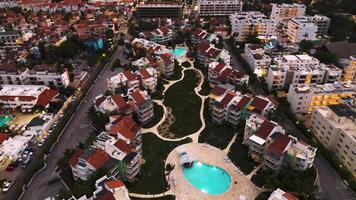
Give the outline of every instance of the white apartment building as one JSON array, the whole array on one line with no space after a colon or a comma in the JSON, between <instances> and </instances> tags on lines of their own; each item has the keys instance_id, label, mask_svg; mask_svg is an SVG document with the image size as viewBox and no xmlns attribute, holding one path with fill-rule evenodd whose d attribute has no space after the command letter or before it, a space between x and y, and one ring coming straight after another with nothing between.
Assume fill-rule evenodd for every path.
<instances>
[{"instance_id":1,"label":"white apartment building","mask_svg":"<svg viewBox=\"0 0 356 200\"><path fill-rule=\"evenodd\" d=\"M278 188L275 190L274 190L268 199L269 200L299 200L297 199L299 198L294 195L288 192L286 192Z\"/></svg>"},{"instance_id":2,"label":"white apartment building","mask_svg":"<svg viewBox=\"0 0 356 200\"><path fill-rule=\"evenodd\" d=\"M257 44L245 44L245 48L244 51L246 59L247 62L254 73L259 77L263 77L267 75L268 67L270 66L271 62L271 58L267 55L265 53L265 49L264 51L263 45Z\"/></svg>"},{"instance_id":3,"label":"white apartment building","mask_svg":"<svg viewBox=\"0 0 356 200\"><path fill-rule=\"evenodd\" d=\"M304 18L294 18L290 20L289 20L287 24L286 33L288 37L288 40L293 43L298 43L302 41L303 40L316 40L317 38L318 26L314 23Z\"/></svg>"},{"instance_id":4,"label":"white apartment building","mask_svg":"<svg viewBox=\"0 0 356 200\"><path fill-rule=\"evenodd\" d=\"M233 33L237 33L237 41L241 42L245 41L247 35L254 34L255 34L261 39L267 39L276 34L276 23L272 20L268 18L263 14L257 11L249 11L245 12L238 12L231 15L230 14L230 19L232 30Z\"/></svg>"},{"instance_id":5,"label":"white apartment building","mask_svg":"<svg viewBox=\"0 0 356 200\"><path fill-rule=\"evenodd\" d=\"M298 141L298 139L292 136L285 135L285 130L275 122L269 120L264 117L254 114L247 119L246 123L243 143L249 145L249 156L258 162L262 162L264 168L269 168L273 170L278 170L287 163L293 164L294 169L303 171L311 167L313 164L317 149L303 142Z\"/></svg>"},{"instance_id":6,"label":"white apartment building","mask_svg":"<svg viewBox=\"0 0 356 200\"><path fill-rule=\"evenodd\" d=\"M7 31L3 29L0 29L0 45L0 49L15 49L21 47L22 42L22 38L19 32L15 31Z\"/></svg>"},{"instance_id":7,"label":"white apartment building","mask_svg":"<svg viewBox=\"0 0 356 200\"><path fill-rule=\"evenodd\" d=\"M198 12L200 16L227 16L236 12L242 11L243 1L241 0L198 0L197 2Z\"/></svg>"},{"instance_id":8,"label":"white apartment building","mask_svg":"<svg viewBox=\"0 0 356 200\"><path fill-rule=\"evenodd\" d=\"M329 32L328 31L330 24L331 20L327 16L319 15L315 15L313 16L308 16L302 17L306 20L315 24L318 28L316 34L319 36L325 35Z\"/></svg>"},{"instance_id":9,"label":"white apartment building","mask_svg":"<svg viewBox=\"0 0 356 200\"><path fill-rule=\"evenodd\" d=\"M18 5L18 1L16 0L1 0L0 3L0 8L10 8L17 7Z\"/></svg>"},{"instance_id":10,"label":"white apartment building","mask_svg":"<svg viewBox=\"0 0 356 200\"><path fill-rule=\"evenodd\" d=\"M306 7L304 4L295 4L297 3L291 4L282 4L272 3L272 9L270 18L276 22L281 22L289 20L297 17L301 17L305 15Z\"/></svg>"},{"instance_id":11,"label":"white apartment building","mask_svg":"<svg viewBox=\"0 0 356 200\"><path fill-rule=\"evenodd\" d=\"M244 84L248 86L249 76L242 73L237 70L233 70L230 66L225 66L225 64L223 63L213 62L209 64L208 73L208 80L211 85L229 83L235 85L240 85Z\"/></svg>"},{"instance_id":12,"label":"white apartment building","mask_svg":"<svg viewBox=\"0 0 356 200\"><path fill-rule=\"evenodd\" d=\"M202 42L197 45L197 60L198 58L200 64L207 68L211 62L216 62L220 61L224 62L226 66L230 66L230 61L231 57L228 51L224 49L219 49L214 46L216 45L210 44L207 42Z\"/></svg>"},{"instance_id":13,"label":"white apartment building","mask_svg":"<svg viewBox=\"0 0 356 200\"><path fill-rule=\"evenodd\" d=\"M340 82L336 82L334 83L330 83L321 85L313 84L291 84L289 88L287 99L290 105L290 108L293 113L302 114L311 114L315 108L315 107L339 104L342 98L346 98L351 97L356 94L356 85L352 83Z\"/></svg>"},{"instance_id":14,"label":"white apartment building","mask_svg":"<svg viewBox=\"0 0 356 200\"><path fill-rule=\"evenodd\" d=\"M221 124L226 123L233 125L237 125L242 120L246 120L250 115L255 114L259 114L265 116L271 111L275 109L275 104L271 100L266 97L262 96L257 96L241 95L240 93L233 90L226 89L219 86L215 86L209 95L210 99L209 110L210 108L212 121L217 124Z\"/></svg>"},{"instance_id":15,"label":"white apartment building","mask_svg":"<svg viewBox=\"0 0 356 200\"><path fill-rule=\"evenodd\" d=\"M106 114L110 114L111 115L116 114L130 116L132 115L132 108L128 102L119 94L115 94L115 95L108 96L100 95L94 98L93 103L94 101L94 107L96 111Z\"/></svg>"},{"instance_id":16,"label":"white apartment building","mask_svg":"<svg viewBox=\"0 0 356 200\"><path fill-rule=\"evenodd\" d=\"M0 84L11 84L24 85L28 84L35 85L42 85L60 87L66 87L70 84L70 80L68 72L66 69L62 71L57 71L54 66L49 66L44 64L35 66L34 68L30 70L27 68L18 68L14 65L10 64L4 64L0 66Z\"/></svg>"},{"instance_id":17,"label":"white apartment building","mask_svg":"<svg viewBox=\"0 0 356 200\"><path fill-rule=\"evenodd\" d=\"M314 133L325 147L330 150L333 151L338 158L347 169L356 177L356 115L355 108L350 107L344 104L338 104L336 105L332 105L320 107L316 108L313 112L310 121L311 122L310 126Z\"/></svg>"},{"instance_id":18,"label":"white apartment building","mask_svg":"<svg viewBox=\"0 0 356 200\"><path fill-rule=\"evenodd\" d=\"M269 90L275 90L288 89L290 84L312 84L333 83L339 81L341 77L342 71L333 65L326 65L320 62L315 58L308 55L285 55L280 57L275 58L276 65L271 65L268 70L267 79L267 83Z\"/></svg>"},{"instance_id":19,"label":"white apartment building","mask_svg":"<svg viewBox=\"0 0 356 200\"><path fill-rule=\"evenodd\" d=\"M118 89L124 89L128 92L126 93L130 93L135 89L136 89L140 87L140 80L138 80L136 76L130 71L126 71L119 73L116 75L111 77L107 79L108 89L113 92L114 92Z\"/></svg>"},{"instance_id":20,"label":"white apartment building","mask_svg":"<svg viewBox=\"0 0 356 200\"><path fill-rule=\"evenodd\" d=\"M120 180L118 180L114 177L109 177L106 175L96 180L95 185L95 190L91 196L84 195L81 197L77 198L73 196L67 200L85 200L104 199L115 199L126 200L130 200L129 194L127 189L124 183ZM48 198L45 200L52 200L52 198Z\"/></svg>"},{"instance_id":21,"label":"white apartment building","mask_svg":"<svg viewBox=\"0 0 356 200\"><path fill-rule=\"evenodd\" d=\"M147 67L149 68L142 68L136 72L137 75L141 81L141 85L145 90L149 90L151 92L155 92L156 90L158 73L159 73L156 69L152 67Z\"/></svg>"},{"instance_id":22,"label":"white apartment building","mask_svg":"<svg viewBox=\"0 0 356 200\"><path fill-rule=\"evenodd\" d=\"M342 81L346 82L347 81L356 81L356 55L352 56L349 56L351 57L344 59L340 59L339 62L340 68L341 68L343 72L342 77Z\"/></svg>"},{"instance_id":23,"label":"white apartment building","mask_svg":"<svg viewBox=\"0 0 356 200\"><path fill-rule=\"evenodd\" d=\"M90 176L91 175L96 171L104 167L109 168L110 172L112 169L117 170L119 167L118 160L116 160L110 157L104 150L95 148L94 147L90 147L84 150L80 149L77 149L70 159L69 162L73 176L75 180L88 180Z\"/></svg>"},{"instance_id":24,"label":"white apartment building","mask_svg":"<svg viewBox=\"0 0 356 200\"><path fill-rule=\"evenodd\" d=\"M19 107L23 109L30 109L37 105L47 107L52 100L59 95L58 90L51 90L49 87L41 85L2 85L0 92L0 102L4 108L9 108L13 109Z\"/></svg>"},{"instance_id":25,"label":"white apartment building","mask_svg":"<svg viewBox=\"0 0 356 200\"><path fill-rule=\"evenodd\" d=\"M147 91L136 90L133 92L128 96L129 100L131 100L133 104L133 107L134 113L139 123L139 124L143 125L148 123L153 120L154 116L154 109L153 102L149 95L148 95Z\"/></svg>"},{"instance_id":26,"label":"white apartment building","mask_svg":"<svg viewBox=\"0 0 356 200\"><path fill-rule=\"evenodd\" d=\"M171 27L165 26L160 28L159 28L152 31L145 31L140 33L140 37L141 37L145 39L150 40L157 43L162 44L166 43L174 39L175 37L175 32Z\"/></svg>"}]
</instances>

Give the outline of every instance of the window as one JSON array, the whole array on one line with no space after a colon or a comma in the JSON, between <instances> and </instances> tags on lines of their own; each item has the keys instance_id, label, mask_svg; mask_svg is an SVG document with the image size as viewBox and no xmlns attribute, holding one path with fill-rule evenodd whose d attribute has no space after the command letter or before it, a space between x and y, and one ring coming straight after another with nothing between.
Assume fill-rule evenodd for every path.
<instances>
[{"instance_id":1,"label":"window","mask_svg":"<svg viewBox=\"0 0 356 200\"><path fill-rule=\"evenodd\" d=\"M346 145L344 146L348 149L350 149L348 145Z\"/></svg>"}]
</instances>

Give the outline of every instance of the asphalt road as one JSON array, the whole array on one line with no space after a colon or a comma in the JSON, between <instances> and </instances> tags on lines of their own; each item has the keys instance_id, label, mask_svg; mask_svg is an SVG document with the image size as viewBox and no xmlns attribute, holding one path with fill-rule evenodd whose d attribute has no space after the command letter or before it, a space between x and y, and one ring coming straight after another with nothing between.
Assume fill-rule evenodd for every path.
<instances>
[{"instance_id":1,"label":"asphalt road","mask_svg":"<svg viewBox=\"0 0 356 200\"><path fill-rule=\"evenodd\" d=\"M315 195L318 199L337 200L356 200L356 194L342 182L342 180L337 173L322 156L317 156L314 163L319 175L316 183L319 188ZM233 52L229 45L224 42L224 48L229 51L231 56L231 60L233 64L233 69L237 69L242 72L246 73L245 69L243 68L241 63L239 59ZM279 123L285 128L287 132L291 131L295 132L298 131L298 135L301 135L301 140L306 140L305 136L298 130L293 122L287 118L283 118ZM249 83L249 88L257 95L266 95L264 91L255 84Z\"/></svg>"},{"instance_id":2,"label":"asphalt road","mask_svg":"<svg viewBox=\"0 0 356 200\"><path fill-rule=\"evenodd\" d=\"M87 117L87 113L92 104L95 97L99 95L104 93L107 89L107 78L111 77L114 73L111 70L111 66L113 62L116 58L121 57L123 51L121 47L118 47L115 52L106 68L102 72L93 84L91 91L87 95L84 99L66 128L59 139L59 141L52 150L49 155L46 161L47 167L42 171L35 177L30 185L26 190L24 194L21 199L26 200L42 200L46 198L51 196L55 196L58 192L64 185L60 182L49 186L47 183L48 178L55 175L56 161L63 156L63 152L68 148L75 148L79 142L84 141L88 137L91 130L90 126L88 126L90 122Z\"/></svg>"}]
</instances>

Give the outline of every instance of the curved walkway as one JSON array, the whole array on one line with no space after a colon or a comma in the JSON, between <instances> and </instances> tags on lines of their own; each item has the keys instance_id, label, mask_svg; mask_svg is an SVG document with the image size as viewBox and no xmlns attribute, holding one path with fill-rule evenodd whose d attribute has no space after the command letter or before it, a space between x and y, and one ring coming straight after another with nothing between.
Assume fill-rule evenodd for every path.
<instances>
[{"instance_id":1,"label":"curved walkway","mask_svg":"<svg viewBox=\"0 0 356 200\"><path fill-rule=\"evenodd\" d=\"M130 198L131 197L142 198L157 198L170 195L174 195L172 191L170 190L167 191L159 194L143 194L133 193L129 193Z\"/></svg>"},{"instance_id":2,"label":"curved walkway","mask_svg":"<svg viewBox=\"0 0 356 200\"><path fill-rule=\"evenodd\" d=\"M161 120L154 126L150 128L146 129L142 128L142 133L152 133L154 134L161 139L167 141L181 141L187 138L191 138L193 143L198 143L199 136L200 134L205 128L204 111L205 101L208 97L209 96L204 96L200 94L199 93L203 84L204 78L203 73L199 70L193 67L193 63L194 64L191 60L186 60L192 65L188 68L185 68L181 71L182 75L180 79L171 81L167 80L169 83L164 85L164 90L162 94L164 95L165 93L171 86L184 79L186 70L194 70L194 72L198 73L200 77L200 81L197 87L193 88L196 94L202 101L200 111L200 118L202 125L199 130L194 133L190 134L190 135L178 138L168 138L163 136L159 134L158 129L158 128L167 118L167 107L163 104L163 100L154 100L157 104L163 107L164 113L164 114Z\"/></svg>"}]
</instances>

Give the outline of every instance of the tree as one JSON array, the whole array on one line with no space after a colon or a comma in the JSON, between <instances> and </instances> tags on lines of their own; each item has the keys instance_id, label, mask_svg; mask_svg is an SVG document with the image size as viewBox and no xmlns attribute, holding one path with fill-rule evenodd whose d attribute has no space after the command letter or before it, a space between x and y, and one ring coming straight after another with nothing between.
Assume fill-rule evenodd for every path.
<instances>
[{"instance_id":1,"label":"tree","mask_svg":"<svg viewBox=\"0 0 356 200\"><path fill-rule=\"evenodd\" d=\"M314 46L312 42L307 40L303 40L299 43L299 47L300 47L302 51L307 52L309 52L313 47Z\"/></svg>"},{"instance_id":2,"label":"tree","mask_svg":"<svg viewBox=\"0 0 356 200\"><path fill-rule=\"evenodd\" d=\"M64 153L63 152L63 157L59 158L57 161L57 170L63 170L67 168L68 167L70 166L68 165L70 158L71 158L75 151L74 149L66 149Z\"/></svg>"},{"instance_id":3,"label":"tree","mask_svg":"<svg viewBox=\"0 0 356 200\"><path fill-rule=\"evenodd\" d=\"M174 169L175 167L176 166L170 163L168 163L165 167L165 169L166 173L167 171L166 176L168 175L168 179L170 179L170 174Z\"/></svg>"},{"instance_id":4,"label":"tree","mask_svg":"<svg viewBox=\"0 0 356 200\"><path fill-rule=\"evenodd\" d=\"M245 42L248 43L255 44L259 44L261 43L260 39L256 38L258 37L257 34L248 34L245 38Z\"/></svg>"},{"instance_id":5,"label":"tree","mask_svg":"<svg viewBox=\"0 0 356 200\"><path fill-rule=\"evenodd\" d=\"M105 36L107 39L115 37L114 36L114 31L112 29L108 29L107 31L106 29Z\"/></svg>"},{"instance_id":6,"label":"tree","mask_svg":"<svg viewBox=\"0 0 356 200\"><path fill-rule=\"evenodd\" d=\"M314 54L315 59L316 58L321 62L327 64L337 64L338 60L338 56L337 55L327 51L320 50L318 51Z\"/></svg>"},{"instance_id":7,"label":"tree","mask_svg":"<svg viewBox=\"0 0 356 200\"><path fill-rule=\"evenodd\" d=\"M69 190L65 188L61 188L58 193L58 195L55 199L57 200L70 199L72 196L73 195L70 190Z\"/></svg>"}]
</instances>

